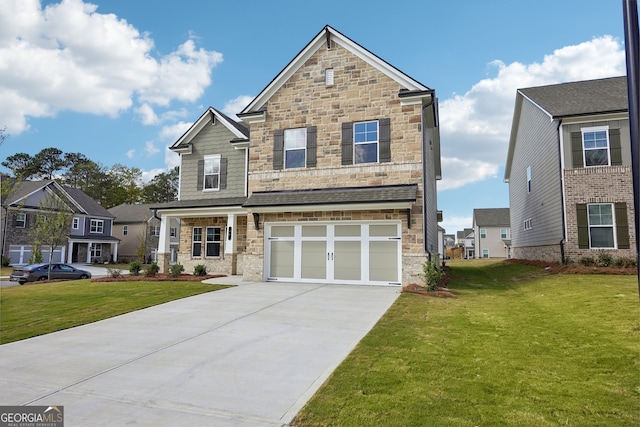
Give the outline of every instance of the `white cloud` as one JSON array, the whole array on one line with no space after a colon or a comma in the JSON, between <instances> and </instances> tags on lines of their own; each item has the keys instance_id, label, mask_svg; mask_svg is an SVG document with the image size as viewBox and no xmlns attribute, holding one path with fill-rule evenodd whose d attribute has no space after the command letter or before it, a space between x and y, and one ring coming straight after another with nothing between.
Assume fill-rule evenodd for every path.
<instances>
[{"instance_id":1,"label":"white cloud","mask_svg":"<svg viewBox=\"0 0 640 427\"><path fill-rule=\"evenodd\" d=\"M495 61L490 65L498 72L495 77L482 80L463 95L458 95L440 102L440 127L442 146L443 179L439 185L440 190L452 189L493 176L497 173L498 167L505 164L516 92L520 88L623 75L625 74L625 50L619 41L610 36L603 36L577 45L561 48L546 56L541 63L524 64L516 62L511 64Z\"/></svg>"},{"instance_id":2,"label":"white cloud","mask_svg":"<svg viewBox=\"0 0 640 427\"><path fill-rule=\"evenodd\" d=\"M135 149L132 149L128 150L126 154L129 159L133 158L135 155L136 150Z\"/></svg>"},{"instance_id":3,"label":"white cloud","mask_svg":"<svg viewBox=\"0 0 640 427\"><path fill-rule=\"evenodd\" d=\"M472 228L473 222L473 217L466 217L458 216L450 217L444 216L443 221L439 225L444 228L447 234L452 234L456 235L457 231L461 231L467 228Z\"/></svg>"},{"instance_id":4,"label":"white cloud","mask_svg":"<svg viewBox=\"0 0 640 427\"><path fill-rule=\"evenodd\" d=\"M237 114L241 112L255 97L244 95L242 95L225 103L224 107L222 108L222 112L234 120L239 121Z\"/></svg>"},{"instance_id":5,"label":"white cloud","mask_svg":"<svg viewBox=\"0 0 640 427\"><path fill-rule=\"evenodd\" d=\"M172 100L195 101L211 83L211 69L222 61L222 54L196 47L194 40L187 40L175 51L156 59L153 55L154 42L149 36L115 15L97 13L98 6L78 0L65 0L42 7L38 0L3 0L0 4L0 99L0 115L9 132L15 135L28 129L28 117L51 117L64 110L114 117L133 106L136 98L149 105L140 111L144 118L150 119L150 105L167 106Z\"/></svg>"},{"instance_id":6,"label":"white cloud","mask_svg":"<svg viewBox=\"0 0 640 427\"><path fill-rule=\"evenodd\" d=\"M149 104L145 103L139 107L135 109L136 114L139 116L143 125L155 125L160 123L160 119Z\"/></svg>"},{"instance_id":7,"label":"white cloud","mask_svg":"<svg viewBox=\"0 0 640 427\"><path fill-rule=\"evenodd\" d=\"M159 136L160 140L169 141L171 145L179 139L193 124L193 123L181 121L172 125L164 126L161 130Z\"/></svg>"},{"instance_id":8,"label":"white cloud","mask_svg":"<svg viewBox=\"0 0 640 427\"><path fill-rule=\"evenodd\" d=\"M161 151L160 150L160 149L156 147L154 142L152 141L147 141L145 145L145 151L149 157L150 156L153 155Z\"/></svg>"}]
</instances>

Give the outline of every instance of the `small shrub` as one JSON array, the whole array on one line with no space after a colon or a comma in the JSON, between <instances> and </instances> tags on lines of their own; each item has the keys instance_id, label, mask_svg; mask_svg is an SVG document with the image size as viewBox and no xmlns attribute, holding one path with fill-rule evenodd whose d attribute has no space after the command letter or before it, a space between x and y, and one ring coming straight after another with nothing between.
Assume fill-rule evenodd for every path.
<instances>
[{"instance_id":1,"label":"small shrub","mask_svg":"<svg viewBox=\"0 0 640 427\"><path fill-rule=\"evenodd\" d=\"M114 278L118 278L122 277L122 274L120 269L114 268L107 268L107 270L109 277Z\"/></svg>"},{"instance_id":2,"label":"small shrub","mask_svg":"<svg viewBox=\"0 0 640 427\"><path fill-rule=\"evenodd\" d=\"M148 277L154 277L159 271L159 267L157 263L156 262L152 262L147 268L145 271L145 276Z\"/></svg>"},{"instance_id":3,"label":"small shrub","mask_svg":"<svg viewBox=\"0 0 640 427\"><path fill-rule=\"evenodd\" d=\"M142 264L138 261L135 261L131 263L129 269L130 273L135 276L139 275L140 272L142 268Z\"/></svg>"},{"instance_id":4,"label":"small shrub","mask_svg":"<svg viewBox=\"0 0 640 427\"><path fill-rule=\"evenodd\" d=\"M423 264L423 273L419 275L423 278L425 283L425 287L430 291L437 291L438 287L440 281L444 275L444 269L438 269L436 262L427 260Z\"/></svg>"},{"instance_id":5,"label":"small shrub","mask_svg":"<svg viewBox=\"0 0 640 427\"><path fill-rule=\"evenodd\" d=\"M11 261L9 257L3 256L2 257L2 267L9 267L10 265L10 261Z\"/></svg>"},{"instance_id":6,"label":"small shrub","mask_svg":"<svg viewBox=\"0 0 640 427\"><path fill-rule=\"evenodd\" d=\"M179 277L184 270L184 267L180 264L174 264L170 266L169 271L169 276L172 277Z\"/></svg>"},{"instance_id":7,"label":"small shrub","mask_svg":"<svg viewBox=\"0 0 640 427\"><path fill-rule=\"evenodd\" d=\"M196 276L203 276L207 275L206 266L201 264L199 264L194 267L194 273L192 273Z\"/></svg>"},{"instance_id":8,"label":"small shrub","mask_svg":"<svg viewBox=\"0 0 640 427\"><path fill-rule=\"evenodd\" d=\"M564 256L562 259L562 264L564 265L568 265L573 263L573 260L568 256Z\"/></svg>"},{"instance_id":9,"label":"small shrub","mask_svg":"<svg viewBox=\"0 0 640 427\"><path fill-rule=\"evenodd\" d=\"M591 266L595 264L595 261L593 257L583 257L580 259L580 263L585 266Z\"/></svg>"},{"instance_id":10,"label":"small shrub","mask_svg":"<svg viewBox=\"0 0 640 427\"><path fill-rule=\"evenodd\" d=\"M637 263L634 259L628 258L619 258L614 261L613 265L617 267L621 267L628 268L634 267L638 264Z\"/></svg>"},{"instance_id":11,"label":"small shrub","mask_svg":"<svg viewBox=\"0 0 640 427\"><path fill-rule=\"evenodd\" d=\"M612 265L613 263L613 258L610 253L607 252L603 250L601 250L598 255L597 264L600 266L604 267L608 267Z\"/></svg>"},{"instance_id":12,"label":"small shrub","mask_svg":"<svg viewBox=\"0 0 640 427\"><path fill-rule=\"evenodd\" d=\"M43 257L42 252L38 249L34 249L31 254L29 261L29 264L33 264L42 263L43 261Z\"/></svg>"}]
</instances>

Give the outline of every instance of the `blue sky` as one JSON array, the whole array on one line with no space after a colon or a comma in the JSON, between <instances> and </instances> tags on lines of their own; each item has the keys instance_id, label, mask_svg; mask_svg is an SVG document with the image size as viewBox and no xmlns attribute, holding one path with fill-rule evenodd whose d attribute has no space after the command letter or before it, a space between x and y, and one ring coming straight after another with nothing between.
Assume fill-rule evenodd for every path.
<instances>
[{"instance_id":1,"label":"blue sky","mask_svg":"<svg viewBox=\"0 0 640 427\"><path fill-rule=\"evenodd\" d=\"M331 26L421 83L435 89L440 104L443 180L439 182L438 204L444 215L443 226L449 234L470 226L473 208L508 207L508 186L502 182L516 89L520 88L625 74L622 2L614 0L468 0L324 1L317 3L288 0L231 2L212 0L60 1L6 0L0 1L0 124L11 135L0 148L1 159L21 151L33 155L45 147L56 147L65 152L79 152L108 167L116 163L143 169L145 180L179 163L178 157L167 149L209 105L234 115L250 102L326 24Z\"/></svg>"}]
</instances>

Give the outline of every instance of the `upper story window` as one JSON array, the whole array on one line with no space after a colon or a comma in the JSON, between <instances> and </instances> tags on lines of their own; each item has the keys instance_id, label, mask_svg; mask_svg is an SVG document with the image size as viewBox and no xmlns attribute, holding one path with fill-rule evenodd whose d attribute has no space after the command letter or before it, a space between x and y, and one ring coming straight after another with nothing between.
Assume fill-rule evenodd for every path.
<instances>
[{"instance_id":1,"label":"upper story window","mask_svg":"<svg viewBox=\"0 0 640 427\"><path fill-rule=\"evenodd\" d=\"M590 248L615 248L614 231L614 227L613 204L587 204L588 216L588 220L590 244Z\"/></svg>"},{"instance_id":2,"label":"upper story window","mask_svg":"<svg viewBox=\"0 0 640 427\"><path fill-rule=\"evenodd\" d=\"M354 139L354 164L369 163L378 163L378 121L370 121L366 122L354 123L353 135Z\"/></svg>"},{"instance_id":3,"label":"upper story window","mask_svg":"<svg viewBox=\"0 0 640 427\"><path fill-rule=\"evenodd\" d=\"M18 228L25 228L26 226L26 214L21 212L17 212L15 215L15 227Z\"/></svg>"},{"instance_id":4,"label":"upper story window","mask_svg":"<svg viewBox=\"0 0 640 427\"><path fill-rule=\"evenodd\" d=\"M588 167L591 166L606 166L610 165L608 127L596 127L594 128L583 128L582 131L584 165Z\"/></svg>"},{"instance_id":5,"label":"upper story window","mask_svg":"<svg viewBox=\"0 0 640 427\"><path fill-rule=\"evenodd\" d=\"M487 236L487 230L485 229L480 229L480 238L486 238Z\"/></svg>"},{"instance_id":6,"label":"upper story window","mask_svg":"<svg viewBox=\"0 0 640 427\"><path fill-rule=\"evenodd\" d=\"M72 220L72 229L76 230L79 229L79 225L80 221L78 217L74 217Z\"/></svg>"},{"instance_id":7,"label":"upper story window","mask_svg":"<svg viewBox=\"0 0 640 427\"><path fill-rule=\"evenodd\" d=\"M530 165L528 168L527 166L527 192L530 193L532 188L531 182L532 180L531 169Z\"/></svg>"},{"instance_id":8,"label":"upper story window","mask_svg":"<svg viewBox=\"0 0 640 427\"><path fill-rule=\"evenodd\" d=\"M126 235L124 236L128 235L128 227L127 225L123 225L123 235Z\"/></svg>"},{"instance_id":9,"label":"upper story window","mask_svg":"<svg viewBox=\"0 0 640 427\"><path fill-rule=\"evenodd\" d=\"M203 186L203 190L220 190L220 155L215 155L213 156L206 156L204 159L204 167Z\"/></svg>"},{"instance_id":10,"label":"upper story window","mask_svg":"<svg viewBox=\"0 0 640 427\"><path fill-rule=\"evenodd\" d=\"M151 235L155 237L159 236L160 234L160 226L151 226Z\"/></svg>"},{"instance_id":11,"label":"upper story window","mask_svg":"<svg viewBox=\"0 0 640 427\"><path fill-rule=\"evenodd\" d=\"M508 237L508 232L506 228L502 228L500 231L501 237L501 239L507 239Z\"/></svg>"},{"instance_id":12,"label":"upper story window","mask_svg":"<svg viewBox=\"0 0 640 427\"><path fill-rule=\"evenodd\" d=\"M170 227L170 237L176 237L177 235L177 228L175 227Z\"/></svg>"},{"instance_id":13,"label":"upper story window","mask_svg":"<svg viewBox=\"0 0 640 427\"><path fill-rule=\"evenodd\" d=\"M90 224L90 232L93 233L102 234L104 231L104 221L102 220L95 219L91 219Z\"/></svg>"},{"instance_id":14,"label":"upper story window","mask_svg":"<svg viewBox=\"0 0 640 427\"><path fill-rule=\"evenodd\" d=\"M300 128L298 129L288 129L284 130L284 169L298 168L306 167L307 128Z\"/></svg>"}]
</instances>

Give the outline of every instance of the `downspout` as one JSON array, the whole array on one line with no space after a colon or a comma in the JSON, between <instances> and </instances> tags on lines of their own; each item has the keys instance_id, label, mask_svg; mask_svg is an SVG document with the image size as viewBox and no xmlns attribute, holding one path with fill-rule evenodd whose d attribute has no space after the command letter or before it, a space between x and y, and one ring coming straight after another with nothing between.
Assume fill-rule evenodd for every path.
<instances>
[{"instance_id":1,"label":"downspout","mask_svg":"<svg viewBox=\"0 0 640 427\"><path fill-rule=\"evenodd\" d=\"M426 166L427 154L427 150L426 131L425 109L435 105L435 92L431 90L431 99L427 104L423 105L421 110L422 132L422 145L423 153L422 157L423 177L423 232L424 250L428 257L429 264L432 262L432 254L428 247L428 233L427 202L426 198L427 188L427 171ZM434 111L434 121L437 121Z\"/></svg>"},{"instance_id":2,"label":"downspout","mask_svg":"<svg viewBox=\"0 0 640 427\"><path fill-rule=\"evenodd\" d=\"M565 257L564 244L566 241L566 215L564 191L563 162L563 141L561 131L562 122L562 118L559 117L556 132L557 130L558 150L559 171L560 181L560 187L561 209L561 217L562 237L559 243L561 256L561 263L565 265Z\"/></svg>"}]
</instances>

